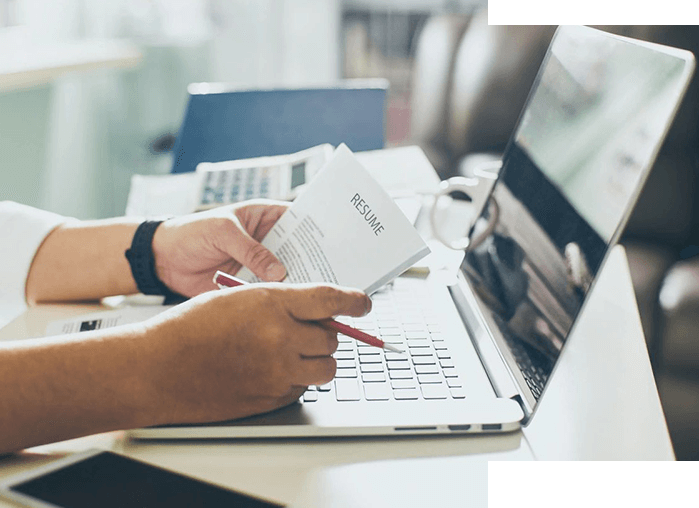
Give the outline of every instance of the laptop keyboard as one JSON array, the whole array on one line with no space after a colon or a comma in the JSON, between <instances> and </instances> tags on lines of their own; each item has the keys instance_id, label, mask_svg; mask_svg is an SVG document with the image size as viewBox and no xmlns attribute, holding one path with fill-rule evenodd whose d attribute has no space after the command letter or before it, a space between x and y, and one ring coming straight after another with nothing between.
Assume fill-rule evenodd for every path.
<instances>
[{"instance_id":1,"label":"laptop keyboard","mask_svg":"<svg viewBox=\"0 0 699 508\"><path fill-rule=\"evenodd\" d=\"M339 334L339 346L334 356L337 362L337 371L335 379L326 385L309 387L302 399L306 404L325 400L350 401L427 400L464 399L465 393L461 378L456 374L451 354L446 345L436 314L432 309L433 303L427 295L419 294L413 286L398 279L390 286L372 295L373 307L371 314L361 318L338 318L343 322L375 336L406 352L402 354L382 350Z\"/></svg>"},{"instance_id":2,"label":"laptop keyboard","mask_svg":"<svg viewBox=\"0 0 699 508\"><path fill-rule=\"evenodd\" d=\"M507 337L506 339L517 364L532 394L537 401L540 397L550 373L551 369L550 361L545 358L544 355L520 340Z\"/></svg>"}]
</instances>

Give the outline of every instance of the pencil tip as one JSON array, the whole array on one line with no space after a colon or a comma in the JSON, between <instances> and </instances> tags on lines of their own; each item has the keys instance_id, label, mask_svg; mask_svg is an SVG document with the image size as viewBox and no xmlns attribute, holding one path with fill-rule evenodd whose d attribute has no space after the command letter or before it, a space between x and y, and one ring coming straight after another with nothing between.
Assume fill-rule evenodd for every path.
<instances>
[{"instance_id":1,"label":"pencil tip","mask_svg":"<svg viewBox=\"0 0 699 508\"><path fill-rule=\"evenodd\" d=\"M404 351L393 346L389 344L385 344L385 342L383 348L393 352L401 354L405 354L405 352Z\"/></svg>"}]
</instances>

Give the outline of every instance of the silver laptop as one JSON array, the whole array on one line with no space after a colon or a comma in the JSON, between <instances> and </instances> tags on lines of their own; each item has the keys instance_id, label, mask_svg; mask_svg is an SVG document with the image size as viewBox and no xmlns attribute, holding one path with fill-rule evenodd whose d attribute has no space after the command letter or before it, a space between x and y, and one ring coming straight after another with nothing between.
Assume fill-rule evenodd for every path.
<instances>
[{"instance_id":1,"label":"silver laptop","mask_svg":"<svg viewBox=\"0 0 699 508\"><path fill-rule=\"evenodd\" d=\"M215 424L158 426L130 431L133 437L159 439L453 434L513 431L530 421L552 375L563 348L608 253L623 228L686 89L695 65L692 53L623 38L585 27L567 26L557 30L504 157L502 168L488 199L471 228L471 238L478 238L463 260L456 285L446 286L429 278L401 277L373 296L374 310L365 318L349 320L351 324L407 351L407 356L386 352L340 336L336 380L324 386L310 387L298 403L264 415Z\"/></svg>"}]
</instances>

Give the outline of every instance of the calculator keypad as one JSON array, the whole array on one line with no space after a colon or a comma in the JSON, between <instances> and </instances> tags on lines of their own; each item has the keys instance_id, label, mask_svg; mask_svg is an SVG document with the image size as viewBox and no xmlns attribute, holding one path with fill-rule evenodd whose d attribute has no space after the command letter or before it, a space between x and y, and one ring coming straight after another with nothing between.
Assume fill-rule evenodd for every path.
<instances>
[{"instance_id":1,"label":"calculator keypad","mask_svg":"<svg viewBox=\"0 0 699 508\"><path fill-rule=\"evenodd\" d=\"M254 167L237 169L209 171L205 174L200 207L209 207L258 198L270 198L272 189L272 176L269 168L261 168Z\"/></svg>"}]
</instances>

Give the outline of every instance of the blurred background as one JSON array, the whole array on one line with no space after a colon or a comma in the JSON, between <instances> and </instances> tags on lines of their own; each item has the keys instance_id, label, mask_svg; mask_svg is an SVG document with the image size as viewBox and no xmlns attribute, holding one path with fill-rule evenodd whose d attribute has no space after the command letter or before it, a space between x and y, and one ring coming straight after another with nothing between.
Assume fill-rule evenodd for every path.
<instances>
[{"instance_id":1,"label":"blurred background","mask_svg":"<svg viewBox=\"0 0 699 508\"><path fill-rule=\"evenodd\" d=\"M2 185L0 199L11 199L81 218L107 217L124 212L131 174L169 172L171 139L183 118L189 82L216 81L247 87L325 85L346 77L387 77L390 81L387 141L395 145L408 141L411 56L416 34L430 15L457 12L469 13L485 0L413 0L409 1L305 0L137 0L92 1L84 0L0 0L0 144ZM20 70L31 71L25 82L13 75Z\"/></svg>"},{"instance_id":2,"label":"blurred background","mask_svg":"<svg viewBox=\"0 0 699 508\"><path fill-rule=\"evenodd\" d=\"M0 0L0 197L85 219L123 215L132 174L167 174L172 167L171 148L184 114L188 83L212 81L252 88L330 84L344 78L386 78L390 83L386 114L386 146L421 145L442 178L457 174L470 175L481 164L499 157L513 128L555 27L551 26L488 26L485 0L11 0ZM647 344L678 459L699 459L699 213L695 201L699 159L699 90L695 78L622 239L626 248ZM699 49L699 29L695 26L606 26L607 31L693 50Z\"/></svg>"}]
</instances>

